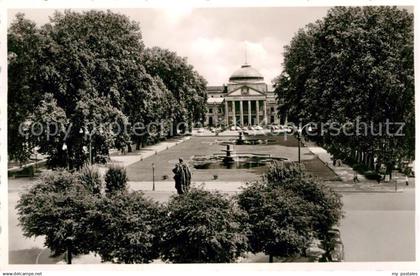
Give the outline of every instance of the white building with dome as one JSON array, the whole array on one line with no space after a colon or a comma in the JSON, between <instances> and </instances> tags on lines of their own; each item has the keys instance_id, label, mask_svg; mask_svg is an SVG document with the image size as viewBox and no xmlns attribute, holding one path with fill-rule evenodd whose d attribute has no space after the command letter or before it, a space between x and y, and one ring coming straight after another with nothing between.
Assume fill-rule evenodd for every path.
<instances>
[{"instance_id":1,"label":"white building with dome","mask_svg":"<svg viewBox=\"0 0 420 276\"><path fill-rule=\"evenodd\" d=\"M222 125L233 126L249 126L275 124L280 124L280 119L277 112L277 104L274 92L268 90L268 85L264 82L264 78L258 71L248 64L244 64L231 75L227 84L220 86L207 86L208 102L207 100L206 126L218 126Z\"/></svg>"}]
</instances>

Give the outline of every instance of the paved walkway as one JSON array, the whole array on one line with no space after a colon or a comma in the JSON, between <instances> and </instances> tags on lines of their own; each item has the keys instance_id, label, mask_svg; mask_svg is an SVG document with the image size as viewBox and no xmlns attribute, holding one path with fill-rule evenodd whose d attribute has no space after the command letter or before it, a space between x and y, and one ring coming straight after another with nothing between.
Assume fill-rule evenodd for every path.
<instances>
[{"instance_id":1,"label":"paved walkway","mask_svg":"<svg viewBox=\"0 0 420 276\"><path fill-rule=\"evenodd\" d=\"M126 168L127 167L139 161L154 155L162 151L173 147L181 143L190 139L190 135L178 138L172 138L158 143L153 145L147 146L139 150L134 151L129 153L121 154L121 152L115 152L110 155L110 162L106 165L98 166L99 173L102 175L105 175L109 165L118 165Z\"/></svg>"},{"instance_id":2,"label":"paved walkway","mask_svg":"<svg viewBox=\"0 0 420 276\"><path fill-rule=\"evenodd\" d=\"M111 161L110 164L118 164L124 167L128 167L128 166L141 160L154 155L162 151L170 148L190 139L190 136L187 136L179 138L174 138L164 141L158 143L153 145L147 146L141 149L124 155L116 153L110 156Z\"/></svg>"},{"instance_id":3,"label":"paved walkway","mask_svg":"<svg viewBox=\"0 0 420 276\"><path fill-rule=\"evenodd\" d=\"M191 183L193 187L201 187L205 190L213 191L217 190L223 193L232 193L240 191L240 188L246 184L243 182L222 182L218 181L200 182L193 182ZM155 192L176 192L174 181L155 181ZM136 182L128 181L129 188L133 190L152 191L153 189L153 182L148 181Z\"/></svg>"},{"instance_id":4,"label":"paved walkway","mask_svg":"<svg viewBox=\"0 0 420 276\"><path fill-rule=\"evenodd\" d=\"M322 147L314 146L308 143L308 149L335 172L343 181L336 181L334 182L330 181L324 182L329 185L336 190L342 192L401 192L406 189L414 187L415 182L415 178L409 178L409 184L407 187L405 181L405 176L400 173L393 173L393 182L381 182L379 185L376 180L370 180L366 179L362 174L357 173L358 178L360 182L356 183L353 182L353 178L355 173L356 173L351 167L344 163L340 166L333 166L332 156Z\"/></svg>"},{"instance_id":5,"label":"paved walkway","mask_svg":"<svg viewBox=\"0 0 420 276\"><path fill-rule=\"evenodd\" d=\"M355 172L351 167L343 163L341 166L333 166L332 156L327 152L324 148L315 146L308 146L309 149L313 154L318 156L320 160L324 162L327 165L341 178L343 182L353 182L353 180ZM356 173L359 180L359 181L364 182L368 180L362 175L358 173Z\"/></svg>"}]
</instances>

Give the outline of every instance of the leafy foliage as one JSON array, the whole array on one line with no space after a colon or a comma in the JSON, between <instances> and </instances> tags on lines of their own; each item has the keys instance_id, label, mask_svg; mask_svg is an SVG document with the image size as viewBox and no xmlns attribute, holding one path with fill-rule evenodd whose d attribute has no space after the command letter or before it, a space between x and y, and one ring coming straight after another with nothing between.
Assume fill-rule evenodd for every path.
<instances>
[{"instance_id":1,"label":"leafy foliage","mask_svg":"<svg viewBox=\"0 0 420 276\"><path fill-rule=\"evenodd\" d=\"M324 238L331 226L338 223L342 215L342 204L339 196L325 185L317 182L306 175L301 167L297 165L286 166L282 163L274 163L260 181L249 183L237 197L239 206L248 213L248 223L250 230L249 237L251 249L254 253L261 251L271 256L284 257L291 257L304 255L306 249L313 238Z\"/></svg>"},{"instance_id":2,"label":"leafy foliage","mask_svg":"<svg viewBox=\"0 0 420 276\"><path fill-rule=\"evenodd\" d=\"M342 216L342 207L341 196L325 184L314 179L306 174L303 166L298 164L291 164L287 167L283 162L275 162L270 167L268 171L264 176L267 186L274 188L279 187L292 192L306 201L314 204L313 208L315 217L314 226L319 238L324 238L328 231L333 225L338 224Z\"/></svg>"},{"instance_id":3,"label":"leafy foliage","mask_svg":"<svg viewBox=\"0 0 420 276\"><path fill-rule=\"evenodd\" d=\"M14 93L8 93L8 153L11 159L20 161L24 161L28 159L32 148L25 136L19 134L19 127L27 118L35 108L42 97L37 91L39 88L39 84L36 73L39 68L38 60L41 53L41 45L45 42L45 38L37 27L35 23L25 19L23 14L20 13L16 15L16 20L10 26L8 33L8 89Z\"/></svg>"},{"instance_id":4,"label":"leafy foliage","mask_svg":"<svg viewBox=\"0 0 420 276\"><path fill-rule=\"evenodd\" d=\"M95 250L101 257L103 261L131 264L136 263L148 263L159 256L158 245L159 232L158 221L162 215L160 207L157 203L145 198L141 192L136 192L126 193L116 192L109 196L102 198L95 207L95 210L89 218L90 224L90 230L97 235L94 237L95 243Z\"/></svg>"},{"instance_id":5,"label":"leafy foliage","mask_svg":"<svg viewBox=\"0 0 420 276\"><path fill-rule=\"evenodd\" d=\"M97 195L101 195L102 187L102 180L100 176L99 172L96 167L90 166L84 166L79 172L79 178L81 182L82 185L92 194Z\"/></svg>"},{"instance_id":6,"label":"leafy foliage","mask_svg":"<svg viewBox=\"0 0 420 276\"><path fill-rule=\"evenodd\" d=\"M111 194L116 192L125 191L126 191L127 187L127 183L128 179L126 171L124 167L111 166L108 170L105 176L105 191L107 194Z\"/></svg>"},{"instance_id":7,"label":"leafy foliage","mask_svg":"<svg viewBox=\"0 0 420 276\"><path fill-rule=\"evenodd\" d=\"M300 30L285 49L284 71L276 80L276 92L279 99L284 99L283 113L287 111L290 120L296 123L318 122L323 123L327 130L320 136L311 138L325 144L331 153L342 159L350 159L362 162L372 168L375 157L379 165L384 164L389 168L393 167L396 161L405 158L414 158L414 37L413 14L399 8L382 6L367 6L365 7L337 7L330 9L326 17ZM373 132L361 135L344 135L333 130L349 122L354 123L359 122L373 124ZM404 136L385 135L386 121L405 123ZM354 132L358 129L353 125L348 125L347 133ZM390 126L390 132L396 133L398 126ZM379 124L383 125L382 135L374 135L379 132Z\"/></svg>"},{"instance_id":8,"label":"leafy foliage","mask_svg":"<svg viewBox=\"0 0 420 276\"><path fill-rule=\"evenodd\" d=\"M164 217L162 223L162 234L160 247L163 259L176 263L221 263L232 262L244 252L247 250L247 239L245 235L246 230L241 225L243 213L228 199L218 192L210 192L198 189L191 189L187 194L171 197L166 207L167 216Z\"/></svg>"},{"instance_id":9,"label":"leafy foliage","mask_svg":"<svg viewBox=\"0 0 420 276\"><path fill-rule=\"evenodd\" d=\"M40 146L39 153L49 155L49 167L67 167L79 169L88 161L90 151L95 162L97 156L108 156L111 147L122 151L133 142L139 147L146 143L153 143L171 135L170 127L173 122L184 122L189 123L200 120L204 116L206 98L205 81L185 60L166 50L161 52L170 53L169 57L157 60L150 67L150 60L145 59L143 42L139 24L122 15L106 11L93 11L81 12L66 11L63 13L57 12L50 18L50 22L40 27L25 18L23 14L18 14L8 31L8 62L9 82L8 101L9 154L12 159L23 161L28 159L34 147ZM60 123L60 133L48 141L35 135L21 135L18 130L22 123L29 123L29 128L40 122L44 127L48 120ZM169 70L157 72L154 68L166 68L169 65ZM152 123L157 128L152 130L147 126ZM66 151L62 150L64 142L67 146Z\"/></svg>"},{"instance_id":10,"label":"leafy foliage","mask_svg":"<svg viewBox=\"0 0 420 276\"><path fill-rule=\"evenodd\" d=\"M39 145L39 152L45 153L48 155L47 160L47 164L50 165L56 164L62 167L68 167L68 158L67 151L63 150L63 142L65 139L65 129L68 125L69 121L64 110L58 106L56 101L52 94L48 93L43 96L43 97L37 108L35 110L28 118L26 135L29 141L32 141L33 145Z\"/></svg>"},{"instance_id":11,"label":"leafy foliage","mask_svg":"<svg viewBox=\"0 0 420 276\"><path fill-rule=\"evenodd\" d=\"M187 59L177 56L175 52L164 49L153 47L145 50L143 54L145 68L148 73L155 77L160 78L171 93L175 101L171 103L174 105L174 121L175 125L179 123L184 122L190 126L193 122L202 121L205 113L207 100L206 87L207 81L194 70L192 66L187 63Z\"/></svg>"},{"instance_id":12,"label":"leafy foliage","mask_svg":"<svg viewBox=\"0 0 420 276\"><path fill-rule=\"evenodd\" d=\"M290 192L278 187L274 188L270 188L258 182L256 182L249 185L238 197L239 204L249 215L249 223L251 232L249 238L252 252L256 253L261 251L269 255L281 257L290 257L304 254L305 250L311 239L314 235L312 226L313 220L313 204Z\"/></svg>"},{"instance_id":13,"label":"leafy foliage","mask_svg":"<svg viewBox=\"0 0 420 276\"><path fill-rule=\"evenodd\" d=\"M66 171L55 171L43 175L40 181L26 193L22 195L17 205L19 219L24 235L28 237L39 236L45 236L45 246L51 249L53 255L57 256L70 250L74 254L86 254L93 248L92 239L85 233L88 224L87 219L89 212L95 207L95 200L81 183L77 177Z\"/></svg>"}]
</instances>

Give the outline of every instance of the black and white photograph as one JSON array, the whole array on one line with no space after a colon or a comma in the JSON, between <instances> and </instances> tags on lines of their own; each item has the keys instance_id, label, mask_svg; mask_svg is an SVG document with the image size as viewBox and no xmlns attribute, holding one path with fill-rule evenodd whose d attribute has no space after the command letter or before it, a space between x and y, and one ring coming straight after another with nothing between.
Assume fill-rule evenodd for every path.
<instances>
[{"instance_id":1,"label":"black and white photograph","mask_svg":"<svg viewBox=\"0 0 420 276\"><path fill-rule=\"evenodd\" d=\"M173 5L169 7L9 8L7 14L7 91L2 91L7 111L7 133L2 131L8 154L0 160L7 163L6 205L0 203L8 225L0 228L8 233L1 250L7 250L8 265L47 265L65 268L78 265L267 264L279 269L281 264L329 263L337 267L351 263L416 263L415 160L415 123L414 6L398 5L238 6L203 6Z\"/></svg>"}]
</instances>

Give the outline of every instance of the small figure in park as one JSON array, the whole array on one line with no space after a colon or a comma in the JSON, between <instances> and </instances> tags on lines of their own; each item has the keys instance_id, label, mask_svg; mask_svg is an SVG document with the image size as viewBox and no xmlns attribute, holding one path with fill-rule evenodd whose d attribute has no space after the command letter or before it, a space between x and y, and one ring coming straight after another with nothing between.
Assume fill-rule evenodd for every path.
<instances>
[{"instance_id":1,"label":"small figure in park","mask_svg":"<svg viewBox=\"0 0 420 276\"><path fill-rule=\"evenodd\" d=\"M360 182L358 178L357 172L354 172L353 182L355 183L358 182L356 183Z\"/></svg>"},{"instance_id":2,"label":"small figure in park","mask_svg":"<svg viewBox=\"0 0 420 276\"><path fill-rule=\"evenodd\" d=\"M188 192L190 186L191 180L191 173L187 165L187 164L184 163L182 158L179 158L179 163L176 164L174 169L172 170L174 173L175 187L177 191L178 194L183 194L187 192Z\"/></svg>"},{"instance_id":3,"label":"small figure in park","mask_svg":"<svg viewBox=\"0 0 420 276\"><path fill-rule=\"evenodd\" d=\"M377 176L377 181L379 185L382 179L382 177L379 173Z\"/></svg>"},{"instance_id":4,"label":"small figure in park","mask_svg":"<svg viewBox=\"0 0 420 276\"><path fill-rule=\"evenodd\" d=\"M409 182L408 177L406 174L405 179L406 186L409 186Z\"/></svg>"}]
</instances>

